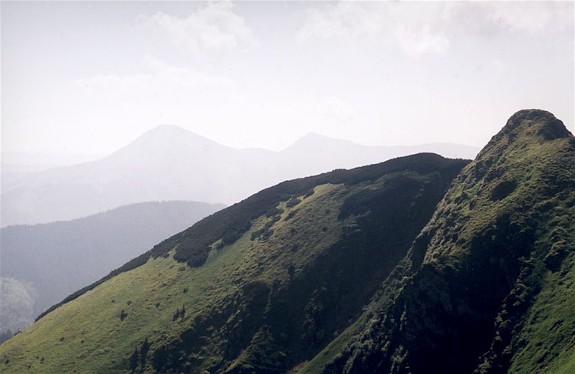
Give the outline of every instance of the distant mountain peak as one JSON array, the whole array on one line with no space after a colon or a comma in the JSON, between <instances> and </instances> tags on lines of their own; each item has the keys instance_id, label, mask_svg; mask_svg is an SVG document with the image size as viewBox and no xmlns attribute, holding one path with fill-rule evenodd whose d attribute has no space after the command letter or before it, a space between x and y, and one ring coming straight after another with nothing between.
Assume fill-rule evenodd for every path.
<instances>
[{"instance_id":1,"label":"distant mountain peak","mask_svg":"<svg viewBox=\"0 0 575 374\"><path fill-rule=\"evenodd\" d=\"M309 132L300 138L300 140L307 139L325 139L330 138L316 132Z\"/></svg>"},{"instance_id":2,"label":"distant mountain peak","mask_svg":"<svg viewBox=\"0 0 575 374\"><path fill-rule=\"evenodd\" d=\"M290 151L307 151L319 148L334 148L356 146L361 147L360 145L347 140L333 138L326 136L320 134L315 132L309 132L299 139L285 150Z\"/></svg>"},{"instance_id":3,"label":"distant mountain peak","mask_svg":"<svg viewBox=\"0 0 575 374\"><path fill-rule=\"evenodd\" d=\"M208 142L213 142L213 141L185 128L175 125L167 124L163 124L157 126L141 135L139 138L147 137L151 137L156 139L159 137L167 137L177 139L182 137L187 138L192 138L201 139Z\"/></svg>"},{"instance_id":4,"label":"distant mountain peak","mask_svg":"<svg viewBox=\"0 0 575 374\"><path fill-rule=\"evenodd\" d=\"M293 146L304 143L316 142L321 141L332 140L334 140L330 138L315 132L309 132L297 139L292 145Z\"/></svg>"},{"instance_id":5,"label":"distant mountain peak","mask_svg":"<svg viewBox=\"0 0 575 374\"><path fill-rule=\"evenodd\" d=\"M180 126L172 124L161 124L150 130L153 131L189 131Z\"/></svg>"},{"instance_id":6,"label":"distant mountain peak","mask_svg":"<svg viewBox=\"0 0 575 374\"><path fill-rule=\"evenodd\" d=\"M229 148L227 147L185 128L175 125L159 125L141 135L124 147L115 152L113 155L130 155L133 157L140 157L151 153L166 152L176 154L183 149L196 149L209 150L212 152L219 152Z\"/></svg>"}]
</instances>

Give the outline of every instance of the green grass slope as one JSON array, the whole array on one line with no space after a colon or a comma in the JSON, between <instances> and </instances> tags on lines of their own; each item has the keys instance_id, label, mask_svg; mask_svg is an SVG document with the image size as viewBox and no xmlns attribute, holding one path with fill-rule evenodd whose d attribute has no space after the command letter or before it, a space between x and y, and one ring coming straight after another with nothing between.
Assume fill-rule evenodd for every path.
<instances>
[{"instance_id":1,"label":"green grass slope","mask_svg":"<svg viewBox=\"0 0 575 374\"><path fill-rule=\"evenodd\" d=\"M569 373L575 368L575 270L574 266L575 212L575 139L551 113L537 110L524 110L513 115L506 125L459 175L437 208L430 222L416 239L406 258L383 284L376 298L357 323L333 341L306 366L300 367L300 372L358 373L373 372L403 373Z\"/></svg>"},{"instance_id":2,"label":"green grass slope","mask_svg":"<svg viewBox=\"0 0 575 374\"><path fill-rule=\"evenodd\" d=\"M421 154L348 171L342 170L280 184L210 216L111 273L100 281L74 294L48 312L29 328L0 346L0 372L13 373L37 372L48 373L128 373L133 372L192 373L204 371L234 373L261 372L284 372L312 358L359 317L383 281L406 254L413 240L429 220L452 180L468 162L460 160L448 160L434 154Z\"/></svg>"}]
</instances>

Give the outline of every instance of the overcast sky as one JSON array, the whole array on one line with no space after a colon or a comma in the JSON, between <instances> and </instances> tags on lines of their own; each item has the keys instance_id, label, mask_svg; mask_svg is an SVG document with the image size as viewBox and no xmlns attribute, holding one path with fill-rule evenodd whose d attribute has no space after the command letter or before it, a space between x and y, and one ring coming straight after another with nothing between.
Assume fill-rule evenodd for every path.
<instances>
[{"instance_id":1,"label":"overcast sky","mask_svg":"<svg viewBox=\"0 0 575 374\"><path fill-rule=\"evenodd\" d=\"M483 146L505 123L508 117L521 108L539 108L551 111L574 131L574 2L290 2L1 2L1 27L2 151L109 153L160 124L176 124L220 143L238 148L259 147L280 150L310 131L363 144L400 145L446 142Z\"/></svg>"}]
</instances>

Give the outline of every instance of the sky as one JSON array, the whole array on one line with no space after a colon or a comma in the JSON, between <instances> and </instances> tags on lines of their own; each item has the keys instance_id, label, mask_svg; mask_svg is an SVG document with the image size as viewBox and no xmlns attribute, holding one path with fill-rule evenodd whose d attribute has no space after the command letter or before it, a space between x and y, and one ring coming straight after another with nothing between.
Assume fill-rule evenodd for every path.
<instances>
[{"instance_id":1,"label":"sky","mask_svg":"<svg viewBox=\"0 0 575 374\"><path fill-rule=\"evenodd\" d=\"M409 2L317 1L105 2L1 1L1 143L3 152L107 154L122 147L138 136L162 124L177 125L225 145L237 148L283 149L310 132L367 145L410 145L443 142L482 147L517 109L531 108L549 109L574 132L574 2Z\"/></svg>"}]
</instances>

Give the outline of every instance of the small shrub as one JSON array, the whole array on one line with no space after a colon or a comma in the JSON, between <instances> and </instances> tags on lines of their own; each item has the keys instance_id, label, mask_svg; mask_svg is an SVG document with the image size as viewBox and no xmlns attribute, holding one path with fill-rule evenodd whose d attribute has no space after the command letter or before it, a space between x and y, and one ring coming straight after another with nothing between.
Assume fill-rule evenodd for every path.
<instances>
[{"instance_id":1,"label":"small shrub","mask_svg":"<svg viewBox=\"0 0 575 374\"><path fill-rule=\"evenodd\" d=\"M130 357L130 369L131 373L135 373L136 370L138 365L139 357L139 353L137 347L136 347L133 353Z\"/></svg>"},{"instance_id":2,"label":"small shrub","mask_svg":"<svg viewBox=\"0 0 575 374\"><path fill-rule=\"evenodd\" d=\"M278 208L274 206L274 207L271 208L267 210L265 214L267 218L275 216L280 215L283 213L283 210Z\"/></svg>"},{"instance_id":3,"label":"small shrub","mask_svg":"<svg viewBox=\"0 0 575 374\"><path fill-rule=\"evenodd\" d=\"M295 273L295 267L291 262L287 268L288 275L290 279L293 278L293 277Z\"/></svg>"},{"instance_id":4,"label":"small shrub","mask_svg":"<svg viewBox=\"0 0 575 374\"><path fill-rule=\"evenodd\" d=\"M186 313L185 306L184 307L183 305L181 310L178 308L174 314L172 320L175 321L179 318L181 322L182 321L183 321Z\"/></svg>"},{"instance_id":5,"label":"small shrub","mask_svg":"<svg viewBox=\"0 0 575 374\"><path fill-rule=\"evenodd\" d=\"M287 221L293 218L299 210L297 209L290 211L288 215L286 216L285 221Z\"/></svg>"},{"instance_id":6,"label":"small shrub","mask_svg":"<svg viewBox=\"0 0 575 374\"><path fill-rule=\"evenodd\" d=\"M143 372L145 367L147 355L150 348L151 344L149 343L147 338L145 338L145 340L142 345L140 352L140 368L141 372Z\"/></svg>"},{"instance_id":7,"label":"small shrub","mask_svg":"<svg viewBox=\"0 0 575 374\"><path fill-rule=\"evenodd\" d=\"M307 198L311 196L315 193L315 191L313 188L309 190L305 193L304 198Z\"/></svg>"},{"instance_id":8,"label":"small shrub","mask_svg":"<svg viewBox=\"0 0 575 374\"><path fill-rule=\"evenodd\" d=\"M262 229L254 231L251 235L250 240L254 241L252 240L258 239L264 241L270 238L273 233L272 227L276 222L280 220L280 216L274 216L270 221L266 223Z\"/></svg>"},{"instance_id":9,"label":"small shrub","mask_svg":"<svg viewBox=\"0 0 575 374\"><path fill-rule=\"evenodd\" d=\"M287 208L291 208L299 204L301 201L300 199L296 197L292 197L286 202L286 206Z\"/></svg>"},{"instance_id":10,"label":"small shrub","mask_svg":"<svg viewBox=\"0 0 575 374\"><path fill-rule=\"evenodd\" d=\"M493 201L497 201L501 200L505 198L513 192L517 186L517 183L514 181L505 180L507 181L503 181L493 188L495 189L492 190L491 199Z\"/></svg>"}]
</instances>

